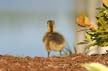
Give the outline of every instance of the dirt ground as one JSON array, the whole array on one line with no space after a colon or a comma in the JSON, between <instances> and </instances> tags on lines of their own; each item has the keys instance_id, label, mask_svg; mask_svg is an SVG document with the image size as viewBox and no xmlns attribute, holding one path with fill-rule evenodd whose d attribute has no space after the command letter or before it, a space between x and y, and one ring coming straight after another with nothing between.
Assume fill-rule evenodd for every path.
<instances>
[{"instance_id":1,"label":"dirt ground","mask_svg":"<svg viewBox=\"0 0 108 71\"><path fill-rule=\"evenodd\" d=\"M84 68L80 66L82 65L79 64L83 63L94 62L98 62L103 64L108 65L108 55L98 55L90 56L79 54L72 54L72 55L64 57L58 57L54 56L49 58L39 57L33 57L35 58L27 57L17 57L6 55L0 55L0 71L88 71Z\"/></svg>"}]
</instances>

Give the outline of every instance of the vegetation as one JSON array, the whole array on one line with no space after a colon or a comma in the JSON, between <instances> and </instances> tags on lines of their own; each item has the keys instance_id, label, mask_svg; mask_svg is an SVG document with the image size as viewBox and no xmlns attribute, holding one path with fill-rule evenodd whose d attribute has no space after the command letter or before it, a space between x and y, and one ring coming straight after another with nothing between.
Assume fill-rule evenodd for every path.
<instances>
[{"instance_id":1,"label":"vegetation","mask_svg":"<svg viewBox=\"0 0 108 71\"><path fill-rule=\"evenodd\" d=\"M84 30L85 32L86 41L85 39L84 41L77 44L87 44L87 42L94 42L90 44L86 47L88 48L92 46L96 46L95 45L102 47L108 46L108 3L105 2L108 2L108 1L104 0L103 1L103 6L98 8L97 9L98 12L96 16L96 23L97 27L93 25L87 17L86 15L82 15L82 18L84 19L81 19L81 17L79 18L78 16L76 21L80 27L83 23L83 26L81 27L84 27L89 28ZM81 21L79 21L80 20L81 20ZM82 21L84 21L82 22L81 22Z\"/></svg>"},{"instance_id":2,"label":"vegetation","mask_svg":"<svg viewBox=\"0 0 108 71\"><path fill-rule=\"evenodd\" d=\"M104 47L102 46L108 46L108 7L103 4L103 7L101 7L97 8L98 12L97 16L96 17L97 21L96 19L96 23L98 27L98 29L96 30L86 30L86 36L87 40L92 41L96 41L92 44L95 45Z\"/></svg>"},{"instance_id":3,"label":"vegetation","mask_svg":"<svg viewBox=\"0 0 108 71\"><path fill-rule=\"evenodd\" d=\"M82 64L80 65L84 67L89 71L108 71L108 67L102 64L98 63L84 63L86 64Z\"/></svg>"}]
</instances>

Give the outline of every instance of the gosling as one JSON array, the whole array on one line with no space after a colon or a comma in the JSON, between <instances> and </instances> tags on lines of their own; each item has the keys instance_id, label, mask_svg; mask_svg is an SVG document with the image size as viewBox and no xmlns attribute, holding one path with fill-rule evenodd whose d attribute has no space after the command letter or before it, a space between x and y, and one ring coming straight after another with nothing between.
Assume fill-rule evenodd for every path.
<instances>
[{"instance_id":1,"label":"gosling","mask_svg":"<svg viewBox=\"0 0 108 71\"><path fill-rule=\"evenodd\" d=\"M43 42L45 46L48 53L48 58L50 56L50 52L53 51L59 51L60 53L60 57L61 55L61 53L66 44L65 41L64 37L59 33L57 32L55 32L55 21L51 20L48 20L47 24L48 26L48 32L46 32L45 36L43 38Z\"/></svg>"}]
</instances>

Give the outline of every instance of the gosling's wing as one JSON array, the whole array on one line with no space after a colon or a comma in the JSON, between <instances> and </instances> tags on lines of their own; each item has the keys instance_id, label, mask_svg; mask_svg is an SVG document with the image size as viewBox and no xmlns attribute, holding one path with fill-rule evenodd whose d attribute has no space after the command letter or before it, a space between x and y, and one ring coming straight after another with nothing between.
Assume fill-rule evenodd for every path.
<instances>
[{"instance_id":1,"label":"gosling's wing","mask_svg":"<svg viewBox=\"0 0 108 71\"><path fill-rule=\"evenodd\" d=\"M52 33L51 33L47 35L48 40L57 44L61 44L64 43L65 40L63 36L60 34L56 32Z\"/></svg>"},{"instance_id":2,"label":"gosling's wing","mask_svg":"<svg viewBox=\"0 0 108 71\"><path fill-rule=\"evenodd\" d=\"M43 37L42 41L43 40L44 43L46 39L47 41L48 39L48 37L50 33L47 32Z\"/></svg>"}]
</instances>

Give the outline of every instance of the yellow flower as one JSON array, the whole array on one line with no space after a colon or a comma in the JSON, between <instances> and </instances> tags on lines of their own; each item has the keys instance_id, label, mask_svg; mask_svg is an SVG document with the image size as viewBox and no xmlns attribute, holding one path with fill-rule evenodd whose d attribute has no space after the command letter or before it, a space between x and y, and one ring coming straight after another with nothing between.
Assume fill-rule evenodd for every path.
<instances>
[{"instance_id":1,"label":"yellow flower","mask_svg":"<svg viewBox=\"0 0 108 71\"><path fill-rule=\"evenodd\" d=\"M77 24L80 26L85 27L90 26L90 20L88 19L89 18L84 15L81 15L77 17L76 20Z\"/></svg>"},{"instance_id":2,"label":"yellow flower","mask_svg":"<svg viewBox=\"0 0 108 71\"><path fill-rule=\"evenodd\" d=\"M92 24L88 17L82 14L76 18L76 21L78 25L82 27L86 27L92 30L96 30L96 26Z\"/></svg>"},{"instance_id":3,"label":"yellow flower","mask_svg":"<svg viewBox=\"0 0 108 71\"><path fill-rule=\"evenodd\" d=\"M108 0L102 0L103 4L107 6L108 6Z\"/></svg>"}]
</instances>

